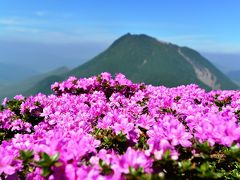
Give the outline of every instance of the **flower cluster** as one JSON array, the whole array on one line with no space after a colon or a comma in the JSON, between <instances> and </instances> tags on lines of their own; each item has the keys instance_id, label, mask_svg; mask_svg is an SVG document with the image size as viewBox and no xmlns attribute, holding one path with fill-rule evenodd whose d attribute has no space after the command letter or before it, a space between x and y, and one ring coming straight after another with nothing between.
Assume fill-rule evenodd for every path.
<instances>
[{"instance_id":1,"label":"flower cluster","mask_svg":"<svg viewBox=\"0 0 240 180\"><path fill-rule=\"evenodd\" d=\"M19 95L10 100L5 99L0 110L0 175L2 179L8 178L23 179L129 179L146 179L179 178L185 179L194 178L240 178L240 162L239 158L240 152L240 91L222 91L218 90L207 92L194 84L172 88L140 84L134 84L122 74L117 74L114 79L110 74L105 72L97 76L79 79L72 77L61 83L56 82L51 87L54 93L48 96L42 94L26 97Z\"/></svg>"}]
</instances>

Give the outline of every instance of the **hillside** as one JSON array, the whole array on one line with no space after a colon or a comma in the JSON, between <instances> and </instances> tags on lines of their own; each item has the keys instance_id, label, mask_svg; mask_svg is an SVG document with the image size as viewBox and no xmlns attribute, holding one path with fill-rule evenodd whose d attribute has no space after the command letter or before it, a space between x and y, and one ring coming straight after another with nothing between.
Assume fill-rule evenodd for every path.
<instances>
[{"instance_id":1,"label":"hillside","mask_svg":"<svg viewBox=\"0 0 240 180\"><path fill-rule=\"evenodd\" d=\"M197 52L189 48L179 46L169 43L158 41L157 39L144 35L132 35L128 33L117 40L105 51L86 63L70 71L67 75L74 75L78 77L82 77L95 75L105 71L107 71L113 74L119 72L124 73L127 77L135 82L143 82L154 85L164 85L170 87L193 83L199 84L202 87L208 89L236 89L237 87L232 81L216 68L206 59Z\"/></svg>"}]
</instances>

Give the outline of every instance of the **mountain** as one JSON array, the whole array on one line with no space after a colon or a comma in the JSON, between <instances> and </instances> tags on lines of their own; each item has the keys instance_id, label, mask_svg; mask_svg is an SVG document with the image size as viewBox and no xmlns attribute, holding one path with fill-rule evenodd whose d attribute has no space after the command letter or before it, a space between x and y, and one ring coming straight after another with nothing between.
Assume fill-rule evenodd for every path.
<instances>
[{"instance_id":1,"label":"mountain","mask_svg":"<svg viewBox=\"0 0 240 180\"><path fill-rule=\"evenodd\" d=\"M0 83L7 84L14 82L16 82L20 80L22 80L28 77L38 74L38 72L30 68L28 68L24 66L15 64L11 64L5 63L0 62Z\"/></svg>"},{"instance_id":2,"label":"mountain","mask_svg":"<svg viewBox=\"0 0 240 180\"><path fill-rule=\"evenodd\" d=\"M187 84L194 83L198 84L202 87L208 89L234 89L239 88L231 80L199 53L187 47L182 47L169 43L160 41L152 37L145 35L133 35L128 33L117 40L105 51L86 63L70 71L67 75L74 75L78 77L82 77L95 75L105 71L113 73L121 72L122 73L135 82L143 82L154 85L164 85L170 87Z\"/></svg>"},{"instance_id":3,"label":"mountain","mask_svg":"<svg viewBox=\"0 0 240 180\"><path fill-rule=\"evenodd\" d=\"M50 94L51 92L51 84L52 84L57 81L61 81L63 80L63 76L59 75L52 75L50 76L49 76L43 79L36 83L36 84L26 91L23 92L24 95L32 95L36 94L40 92L46 94Z\"/></svg>"},{"instance_id":4,"label":"mountain","mask_svg":"<svg viewBox=\"0 0 240 180\"><path fill-rule=\"evenodd\" d=\"M38 92L46 93L50 93L50 85L56 81L61 81L65 79L69 76L86 77L99 74L106 71L113 74L118 73L122 73L134 82L144 82L147 84L158 85L162 85L170 87L195 83L208 90L213 89L236 89L239 87L231 81L231 80L200 54L194 50L187 47L181 47L174 44L160 41L152 37L145 35L133 35L128 33L115 41L110 47L100 54L89 61L71 70L58 74L51 74L40 80L32 82L32 87L27 90L22 91L23 94L28 95L34 94Z\"/></svg>"},{"instance_id":5,"label":"mountain","mask_svg":"<svg viewBox=\"0 0 240 180\"><path fill-rule=\"evenodd\" d=\"M66 67L61 67L54 70L50 71L46 73L35 75L31 77L25 79L16 83L13 83L9 85L6 85L2 87L0 87L0 99L4 98L5 97L12 97L18 94L30 95L34 93L34 94L38 93L34 90L37 86L38 91L40 87L41 88L43 88L45 86L39 86L37 85L43 81L45 82L49 82L44 78L48 78L47 79L52 76L59 76L69 71L70 70ZM49 87L45 87L46 89L48 88L49 90L50 85ZM55 78L55 81L59 79Z\"/></svg>"},{"instance_id":6,"label":"mountain","mask_svg":"<svg viewBox=\"0 0 240 180\"><path fill-rule=\"evenodd\" d=\"M50 76L54 76L52 75L57 76L62 75L66 73L71 69L67 68L69 67L64 66L60 67L51 71L41 74L33 76L29 78L24 80L25 83L28 84L32 84L32 85L37 82L42 81L44 79L49 77ZM21 83L23 83L22 81Z\"/></svg>"}]
</instances>

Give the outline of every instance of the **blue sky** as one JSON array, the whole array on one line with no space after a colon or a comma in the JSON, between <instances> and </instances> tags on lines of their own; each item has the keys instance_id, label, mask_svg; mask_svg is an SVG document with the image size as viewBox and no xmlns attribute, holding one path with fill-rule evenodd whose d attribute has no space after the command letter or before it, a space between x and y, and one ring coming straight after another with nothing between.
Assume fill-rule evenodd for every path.
<instances>
[{"instance_id":1,"label":"blue sky","mask_svg":"<svg viewBox=\"0 0 240 180\"><path fill-rule=\"evenodd\" d=\"M162 40L169 41L181 45L186 45L201 51L235 53L240 53L240 1L236 0L183 0L185 1L175 0L162 1L158 0L87 0L83 1L79 0L0 0L0 41L17 42L28 42L54 44L78 43L83 44L102 44L108 45L118 37L128 32L133 33L142 33L150 35Z\"/></svg>"}]
</instances>

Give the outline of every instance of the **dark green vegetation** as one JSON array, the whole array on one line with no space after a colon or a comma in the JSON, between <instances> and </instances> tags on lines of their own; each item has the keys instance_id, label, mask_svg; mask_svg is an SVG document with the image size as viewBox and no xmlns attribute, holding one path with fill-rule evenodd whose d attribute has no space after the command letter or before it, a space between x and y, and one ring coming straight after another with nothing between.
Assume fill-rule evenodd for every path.
<instances>
[{"instance_id":1,"label":"dark green vegetation","mask_svg":"<svg viewBox=\"0 0 240 180\"><path fill-rule=\"evenodd\" d=\"M30 83L25 82L24 88L17 89L21 86L16 86L10 89L14 89L14 93L8 93L4 87L5 93L0 89L0 97L9 96L21 93L25 95L30 95L39 92L46 93L50 93L50 85L56 81L61 81L70 76L87 77L99 74L105 71L112 73L113 74L121 72L134 82L145 82L146 84L161 85L171 87L193 83L195 83L208 90L213 89L237 89L238 87L226 76L216 68L206 59L197 52L187 47L182 47L169 43L161 42L154 38L144 35L132 35L128 33L117 40L106 50L94 58L82 65L68 71L60 71L57 73L52 73L47 76L39 78L34 78L29 81Z\"/></svg>"}]
</instances>

